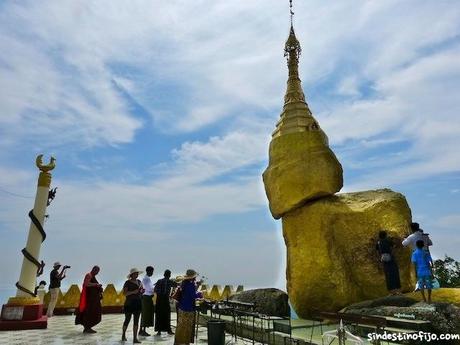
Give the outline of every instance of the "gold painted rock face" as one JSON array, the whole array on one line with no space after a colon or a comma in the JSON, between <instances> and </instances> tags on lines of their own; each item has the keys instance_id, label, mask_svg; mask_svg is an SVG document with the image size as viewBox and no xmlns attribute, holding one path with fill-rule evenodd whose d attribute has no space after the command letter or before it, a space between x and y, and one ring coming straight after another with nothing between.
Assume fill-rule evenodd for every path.
<instances>
[{"instance_id":1,"label":"gold painted rock face","mask_svg":"<svg viewBox=\"0 0 460 345\"><path fill-rule=\"evenodd\" d=\"M287 248L287 280L289 297L298 315L305 318L317 311L336 311L350 304L387 295L384 273L375 246L379 230L385 230L397 246L394 250L398 264L403 291L412 291L415 285L410 260L411 250L400 246L402 239L408 235L411 218L411 212L404 196L388 189L377 190L329 196L307 204L284 215L282 220L284 237Z\"/></svg>"},{"instance_id":2,"label":"gold painted rock face","mask_svg":"<svg viewBox=\"0 0 460 345\"><path fill-rule=\"evenodd\" d=\"M441 288L432 291L432 302L441 302L454 304L460 307L460 288ZM422 302L422 297L420 292L412 292L405 295L412 298Z\"/></svg>"},{"instance_id":3,"label":"gold painted rock face","mask_svg":"<svg viewBox=\"0 0 460 345\"><path fill-rule=\"evenodd\" d=\"M335 155L327 145L327 138L323 131L319 130L290 133L276 137L271 141L269 152L269 165L263 174L263 179L271 213L276 219L306 202L321 197L331 195L339 191L343 187L342 167Z\"/></svg>"}]
</instances>

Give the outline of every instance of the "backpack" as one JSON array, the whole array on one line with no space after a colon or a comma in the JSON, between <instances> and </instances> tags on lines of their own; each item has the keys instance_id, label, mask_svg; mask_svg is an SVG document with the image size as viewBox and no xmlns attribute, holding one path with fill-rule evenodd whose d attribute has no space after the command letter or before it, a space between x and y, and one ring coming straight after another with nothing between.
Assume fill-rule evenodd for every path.
<instances>
[{"instance_id":1,"label":"backpack","mask_svg":"<svg viewBox=\"0 0 460 345\"><path fill-rule=\"evenodd\" d=\"M181 300L182 294L182 290L180 285L179 288L178 286L172 295L171 298L178 302Z\"/></svg>"}]
</instances>

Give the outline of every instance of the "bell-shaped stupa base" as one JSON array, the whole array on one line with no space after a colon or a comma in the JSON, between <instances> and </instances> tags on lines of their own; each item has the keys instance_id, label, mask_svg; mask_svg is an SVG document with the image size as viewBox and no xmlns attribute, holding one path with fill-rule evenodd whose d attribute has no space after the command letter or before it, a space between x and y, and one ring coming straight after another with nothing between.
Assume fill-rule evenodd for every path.
<instances>
[{"instance_id":1,"label":"bell-shaped stupa base","mask_svg":"<svg viewBox=\"0 0 460 345\"><path fill-rule=\"evenodd\" d=\"M291 133L274 138L270 144L269 155L269 165L263 174L265 189L269 202L270 210L274 218L278 219L286 213L300 206L306 202L325 196L332 195L340 190L343 186L342 167L335 155L327 145L327 138L323 132L320 130Z\"/></svg>"}]
</instances>

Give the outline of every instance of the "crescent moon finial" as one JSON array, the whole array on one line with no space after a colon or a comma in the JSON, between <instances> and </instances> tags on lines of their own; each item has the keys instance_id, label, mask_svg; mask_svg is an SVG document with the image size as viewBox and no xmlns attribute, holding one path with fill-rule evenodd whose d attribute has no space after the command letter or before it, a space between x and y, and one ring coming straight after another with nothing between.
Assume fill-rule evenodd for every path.
<instances>
[{"instance_id":1,"label":"crescent moon finial","mask_svg":"<svg viewBox=\"0 0 460 345\"><path fill-rule=\"evenodd\" d=\"M36 165L40 171L44 172L48 172L54 169L55 167L55 163L56 159L52 156L51 156L49 164L45 165L43 165L42 158L43 158L43 154L41 154L37 156L36 161Z\"/></svg>"}]
</instances>

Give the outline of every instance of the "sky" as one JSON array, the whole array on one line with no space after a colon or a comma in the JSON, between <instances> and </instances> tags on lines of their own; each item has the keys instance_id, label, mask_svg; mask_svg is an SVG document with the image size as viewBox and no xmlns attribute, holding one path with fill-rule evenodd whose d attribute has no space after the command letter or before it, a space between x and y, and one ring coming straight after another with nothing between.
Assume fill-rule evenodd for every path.
<instances>
[{"instance_id":1,"label":"sky","mask_svg":"<svg viewBox=\"0 0 460 345\"><path fill-rule=\"evenodd\" d=\"M0 261L0 289L11 289L17 281L30 220L26 215L33 205L38 172L34 157L43 152L46 162L52 154L57 159L52 185L59 188L44 227L48 235L41 251L46 277L54 260L71 265L65 284L81 283L83 276L95 263L101 266L100 281L120 285L131 267L155 266L155 278L168 268L177 274L194 267L211 284L241 284L247 287L285 287L285 251L280 224L269 213L261 176L267 165L269 141L282 108L288 68L282 51L289 32L289 2L280 0L174 1L42 1L0 1ZM309 106L344 168L344 193L386 187L405 194L415 218L434 240L433 255L441 259L446 254L459 260L460 186L460 8L457 1L383 0L295 0L294 26L302 48L299 73Z\"/></svg>"}]
</instances>

